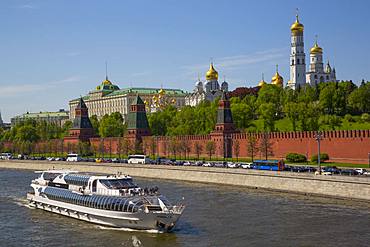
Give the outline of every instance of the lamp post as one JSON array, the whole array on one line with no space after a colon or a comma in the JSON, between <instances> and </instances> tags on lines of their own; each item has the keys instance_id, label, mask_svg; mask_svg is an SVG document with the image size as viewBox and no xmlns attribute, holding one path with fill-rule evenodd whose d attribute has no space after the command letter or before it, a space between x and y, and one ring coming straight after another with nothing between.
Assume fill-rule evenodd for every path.
<instances>
[{"instance_id":1,"label":"lamp post","mask_svg":"<svg viewBox=\"0 0 370 247\"><path fill-rule=\"evenodd\" d=\"M322 143L320 143L322 139L322 135L321 131L317 131L315 137L316 142L317 140L318 146L318 157L317 155L318 159L317 157L318 167L318 171L321 176L321 172L320 157L320 144Z\"/></svg>"}]
</instances>

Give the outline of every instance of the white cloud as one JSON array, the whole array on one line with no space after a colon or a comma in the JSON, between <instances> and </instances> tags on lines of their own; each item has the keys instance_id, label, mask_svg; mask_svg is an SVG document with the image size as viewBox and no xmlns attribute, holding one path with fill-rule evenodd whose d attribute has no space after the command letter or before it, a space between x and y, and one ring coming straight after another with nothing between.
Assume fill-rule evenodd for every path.
<instances>
[{"instance_id":1,"label":"white cloud","mask_svg":"<svg viewBox=\"0 0 370 247\"><path fill-rule=\"evenodd\" d=\"M28 93L33 93L47 90L52 89L62 84L67 83L80 81L80 77L76 76L72 76L64 79L53 81L47 83L33 84L23 84L13 85L3 86L1 90L1 93L2 97L9 97L27 94Z\"/></svg>"},{"instance_id":2,"label":"white cloud","mask_svg":"<svg viewBox=\"0 0 370 247\"><path fill-rule=\"evenodd\" d=\"M17 8L24 9L37 9L37 7L33 5L29 4L25 4L17 6Z\"/></svg>"},{"instance_id":3,"label":"white cloud","mask_svg":"<svg viewBox=\"0 0 370 247\"><path fill-rule=\"evenodd\" d=\"M276 60L285 56L286 56L286 48L277 48L275 49L271 49L263 51L259 51L254 53L225 57L223 57L216 59L215 66L219 68L230 70L238 69L244 66L249 65L256 64ZM204 71L208 69L209 64L197 64L195 65L183 66L182 68L188 72L194 74L195 71Z\"/></svg>"}]
</instances>

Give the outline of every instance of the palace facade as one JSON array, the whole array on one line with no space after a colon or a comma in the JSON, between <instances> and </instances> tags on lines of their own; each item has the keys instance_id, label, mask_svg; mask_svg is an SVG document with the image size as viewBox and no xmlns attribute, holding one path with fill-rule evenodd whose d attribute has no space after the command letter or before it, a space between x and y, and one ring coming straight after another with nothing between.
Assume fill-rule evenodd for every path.
<instances>
[{"instance_id":1,"label":"palace facade","mask_svg":"<svg viewBox=\"0 0 370 247\"><path fill-rule=\"evenodd\" d=\"M171 104L178 108L179 108L185 105L185 100L186 92L182 90L178 89L147 88L132 87L121 89L116 85L114 84L107 78L93 90L86 95L82 97L86 105L89 110L88 113L90 117L96 115L100 120L104 115L116 112L121 113L125 121L126 119L131 105L138 95L142 98L146 106L147 112L154 112L166 105ZM70 112L70 119L75 119L75 109L79 102L79 97L78 99L74 99L69 102Z\"/></svg>"}]
</instances>

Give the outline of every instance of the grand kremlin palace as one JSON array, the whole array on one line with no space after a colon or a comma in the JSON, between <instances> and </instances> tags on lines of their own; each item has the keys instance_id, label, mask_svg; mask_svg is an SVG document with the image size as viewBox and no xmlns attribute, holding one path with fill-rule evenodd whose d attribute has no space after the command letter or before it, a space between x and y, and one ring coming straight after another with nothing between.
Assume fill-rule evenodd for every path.
<instances>
[{"instance_id":1,"label":"grand kremlin palace","mask_svg":"<svg viewBox=\"0 0 370 247\"><path fill-rule=\"evenodd\" d=\"M187 93L185 91L178 89L146 88L139 88L133 87L121 89L116 85L114 85L107 77L101 84L97 86L95 90L89 92L88 95L82 97L86 104L89 110L89 117L96 115L100 120L104 115L119 111L125 119L129 111L129 107L137 95L141 97L146 105L147 112L154 112L163 107L169 104L174 105L177 109L185 105L185 97ZM70 112L70 119L75 119L75 110L79 99L74 99L69 102Z\"/></svg>"}]
</instances>

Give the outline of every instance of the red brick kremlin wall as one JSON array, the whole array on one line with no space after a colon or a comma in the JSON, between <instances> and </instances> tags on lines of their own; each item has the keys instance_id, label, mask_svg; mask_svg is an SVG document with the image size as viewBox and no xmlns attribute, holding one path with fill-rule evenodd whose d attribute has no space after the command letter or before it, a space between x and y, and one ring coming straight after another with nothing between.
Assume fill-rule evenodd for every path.
<instances>
[{"instance_id":1,"label":"red brick kremlin wall","mask_svg":"<svg viewBox=\"0 0 370 247\"><path fill-rule=\"evenodd\" d=\"M364 164L368 163L370 148L370 130L349 130L347 131L326 131L322 132L321 148L321 152L329 155L331 161ZM308 158L317 153L317 143L315 139L315 132L275 132L268 135L273 148L273 157L278 159L285 158L287 153L298 153L306 155ZM201 157L208 157L205 146L208 141L213 140L216 146L215 156L219 157L223 157L224 146L222 137L207 135L203 136L179 136L175 137L176 142L181 146L186 145L190 146L190 156L196 157L195 148L195 143L200 143L202 146L202 152ZM144 137L143 140L145 149L147 154L151 154L149 147L151 142L154 141L158 147L156 151L159 155L163 156L172 155L169 146L175 141L170 137ZM248 157L247 146L247 133L230 134L231 143L239 142L240 148L239 157ZM263 134L255 134L258 142ZM256 158L263 158L261 153L257 153ZM232 157L235 157L235 152L233 147Z\"/></svg>"},{"instance_id":2,"label":"red brick kremlin wall","mask_svg":"<svg viewBox=\"0 0 370 247\"><path fill-rule=\"evenodd\" d=\"M370 130L350 130L346 131L322 131L321 152L329 155L331 161L364 164L368 164L369 160L370 146ZM196 135L170 137L164 136L151 136L143 137L143 150L147 155L174 156L170 146L174 144L181 146L186 146L190 149L186 156L196 157L195 144L198 143L202 146L200 157L208 157L205 146L208 141L214 141L216 147L215 154L211 156L222 158L224 149L224 135L204 135L194 136ZM272 158L284 159L287 153L298 153L303 154L310 158L313 154L317 154L317 143L314 137L316 132L276 132L269 134L269 139L272 145L274 154ZM98 153L102 146L104 146L104 153L107 154L111 153L116 155L119 139L123 142L124 138L89 138L93 150ZM231 140L231 146L235 145L236 140L240 143L240 148L239 157L248 157L247 150L247 137L248 133L227 134ZM69 144L65 140L63 152L75 151L77 143ZM45 149L46 142L37 143L39 150ZM10 148L13 143L5 141L4 146ZM262 154L257 153L254 158L263 158ZM255 134L259 141L263 134ZM234 148L232 148L232 157L236 158ZM130 142L130 149L133 150L134 144ZM58 143L58 150L61 151L61 145ZM52 140L52 142L61 142L61 140ZM177 152L176 156L180 157L180 153ZM183 151L181 157L185 157Z\"/></svg>"}]
</instances>

